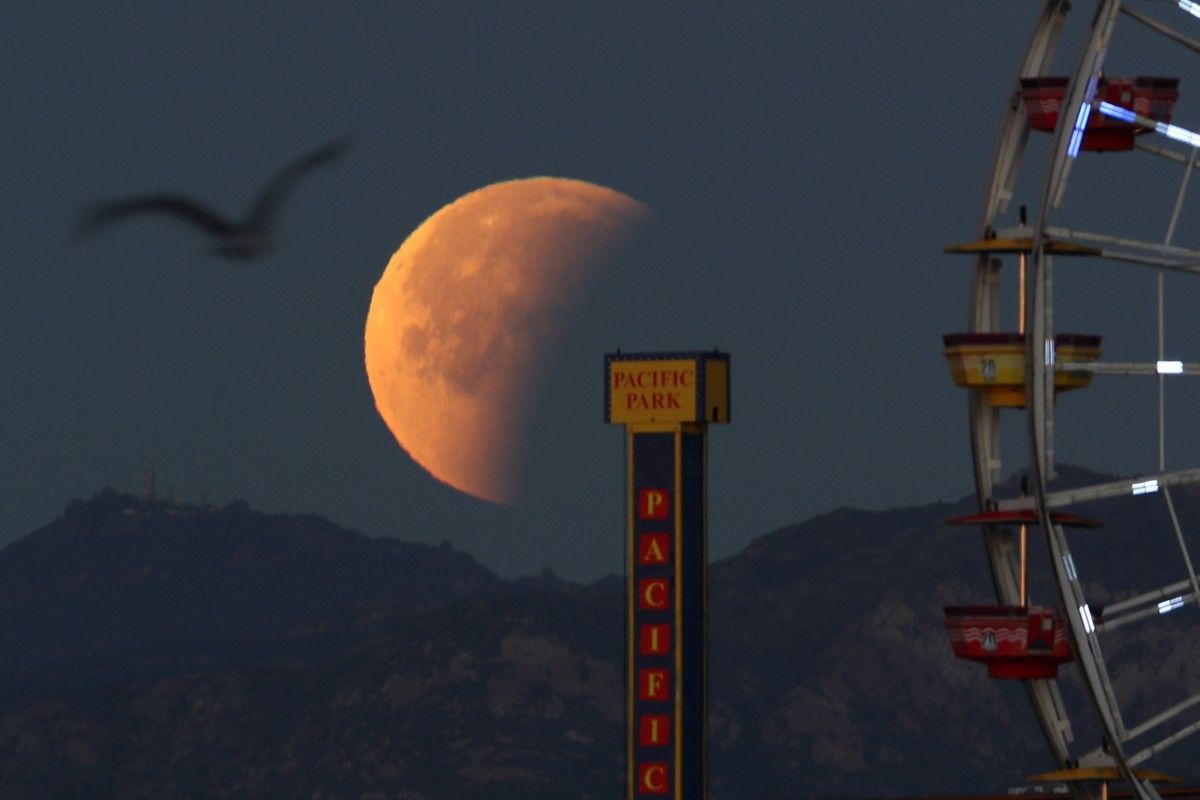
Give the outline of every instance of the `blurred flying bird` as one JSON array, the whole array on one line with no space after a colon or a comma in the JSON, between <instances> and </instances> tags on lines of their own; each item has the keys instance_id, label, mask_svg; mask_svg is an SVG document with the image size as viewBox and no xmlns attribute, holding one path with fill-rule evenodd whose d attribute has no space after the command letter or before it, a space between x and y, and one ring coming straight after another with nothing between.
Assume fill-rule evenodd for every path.
<instances>
[{"instance_id":1,"label":"blurred flying bird","mask_svg":"<svg viewBox=\"0 0 1200 800\"><path fill-rule=\"evenodd\" d=\"M331 161L341 154L349 145L349 138L341 138L328 143L288 164L266 185L247 217L239 221L228 219L182 195L147 195L95 204L81 214L78 227L78 238L85 238L114 223L131 216L148 213L165 213L198 226L216 240L215 251L226 258L250 259L261 255L273 245L273 228L283 199L301 174Z\"/></svg>"}]
</instances>

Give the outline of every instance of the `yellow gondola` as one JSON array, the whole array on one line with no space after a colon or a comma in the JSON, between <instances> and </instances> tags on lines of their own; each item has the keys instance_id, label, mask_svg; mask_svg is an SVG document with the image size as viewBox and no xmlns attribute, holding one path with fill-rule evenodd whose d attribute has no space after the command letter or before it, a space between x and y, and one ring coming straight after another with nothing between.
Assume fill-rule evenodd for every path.
<instances>
[{"instance_id":1,"label":"yellow gondola","mask_svg":"<svg viewBox=\"0 0 1200 800\"><path fill-rule=\"evenodd\" d=\"M1026 403L1026 389L1025 336L1018 333L957 333L943 335L944 352L953 380L958 385L968 389L982 391L993 406L1023 408ZM1058 365L1096 362L1100 355L1101 336L1079 334L1059 334L1055 339L1054 361ZM1091 383L1092 373L1056 370L1054 380L1056 393L1086 387Z\"/></svg>"}]
</instances>

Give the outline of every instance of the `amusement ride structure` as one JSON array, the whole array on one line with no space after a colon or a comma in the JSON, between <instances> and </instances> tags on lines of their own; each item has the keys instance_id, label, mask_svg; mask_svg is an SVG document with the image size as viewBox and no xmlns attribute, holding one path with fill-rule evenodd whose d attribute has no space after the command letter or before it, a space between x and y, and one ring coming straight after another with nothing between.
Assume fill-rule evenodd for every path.
<instances>
[{"instance_id":1,"label":"amusement ride structure","mask_svg":"<svg viewBox=\"0 0 1200 800\"><path fill-rule=\"evenodd\" d=\"M1137 3L1108 0L1081 3L1076 13L1092 15L1078 52L1068 55L1070 75L1053 74L1055 57L1071 5L1063 0L1045 1L1005 106L992 158L976 240L946 248L973 257L975 265L967 331L944 336L945 353L954 382L968 389L970 429L979 512L950 522L981 526L998 604L946 608L946 623L955 655L985 664L993 678L1022 680L1058 769L1041 779L1067 781L1079 799L1106 796L1109 780L1125 782L1144 800L1160 797L1155 785L1171 778L1154 768L1164 751L1200 730L1200 694L1178 697L1166 707L1146 709L1128 698L1145 695L1116 689L1105 659L1106 638L1124 625L1147 625L1200 602L1200 584L1188 544L1197 532L1184 530L1171 493L1200 483L1200 468L1167 469L1163 385L1200 372L1200 364L1168 359L1164 333L1164 272L1200 274L1200 252L1172 243L1200 148L1200 113L1191 113L1192 128L1172 123L1180 82L1176 77L1109 75L1105 64L1121 43L1153 37L1156 50L1171 48L1200 53L1200 4L1186 0ZM1134 380L1158 380L1157 468L1130 466L1135 477L1064 489L1055 483L1055 398L1062 392L1099 393L1115 378L1095 376L1146 376ZM1140 361L1104 362L1099 335L1057 332L1054 311L1054 262L1059 256L1087 263L1097 260L1142 271L1150 294L1157 278L1157 351ZM1172 570L1160 584L1122 593L1101 609L1072 553L1072 538L1102 523L1077 514L1079 504L1141 494L1140 502L1164 504L1144 516L1147 527L1160 518L1168 528L1156 542L1166 542ZM1069 176L1111 166L1118 159L1147 159L1174 172L1164 202L1172 208L1160 240L1143 242L1118 231L1065 227ZM1100 730L1100 741L1080 741L1059 688L1058 672L1073 663ZM1020 491L1001 486L1002 420L1015 425L1023 418L1029 443L1027 476ZM1030 529L1043 536L1056 597L1030 603L1027 573ZM1030 136L1045 136L1051 147L1027 206L1012 203ZM1017 287L1016 326L1001 327L1001 266L1016 264ZM1076 273L1067 272L1058 289L1063 296Z\"/></svg>"}]
</instances>

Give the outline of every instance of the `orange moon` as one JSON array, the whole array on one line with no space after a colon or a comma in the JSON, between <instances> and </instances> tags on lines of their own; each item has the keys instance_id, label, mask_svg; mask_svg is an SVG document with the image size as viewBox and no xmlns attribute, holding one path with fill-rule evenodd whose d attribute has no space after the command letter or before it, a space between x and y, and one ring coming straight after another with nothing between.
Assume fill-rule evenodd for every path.
<instances>
[{"instance_id":1,"label":"orange moon","mask_svg":"<svg viewBox=\"0 0 1200 800\"><path fill-rule=\"evenodd\" d=\"M579 180L542 177L497 183L469 193L437 211L409 235L390 260L373 293L365 328L365 367L377 410L401 447L435 478L471 495L496 503L518 502L520 441L537 377L538 359L555 341L604 255L649 216L648 208L622 193ZM583 408L582 415L589 420L596 415Z\"/></svg>"}]
</instances>

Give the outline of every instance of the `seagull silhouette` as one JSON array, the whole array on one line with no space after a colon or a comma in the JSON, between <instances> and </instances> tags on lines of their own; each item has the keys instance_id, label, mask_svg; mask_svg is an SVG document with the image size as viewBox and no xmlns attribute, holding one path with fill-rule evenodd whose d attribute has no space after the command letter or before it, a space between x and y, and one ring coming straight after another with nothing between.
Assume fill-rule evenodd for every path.
<instances>
[{"instance_id":1,"label":"seagull silhouette","mask_svg":"<svg viewBox=\"0 0 1200 800\"><path fill-rule=\"evenodd\" d=\"M312 169L332 161L348 147L350 140L345 137L330 142L286 165L264 188L245 219L236 221L225 218L185 196L165 194L140 196L95 204L81 214L76 237L83 239L93 235L103 228L131 216L150 213L167 214L198 226L216 240L215 251L226 258L248 259L263 255L273 244L273 227L283 199L299 176Z\"/></svg>"}]
</instances>

